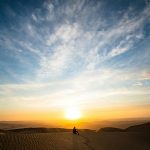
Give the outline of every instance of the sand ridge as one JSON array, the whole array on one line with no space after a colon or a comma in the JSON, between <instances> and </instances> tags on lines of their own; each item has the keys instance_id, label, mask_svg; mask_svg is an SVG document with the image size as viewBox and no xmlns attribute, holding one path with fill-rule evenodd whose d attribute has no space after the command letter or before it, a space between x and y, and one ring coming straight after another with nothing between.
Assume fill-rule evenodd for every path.
<instances>
[{"instance_id":1,"label":"sand ridge","mask_svg":"<svg viewBox=\"0 0 150 150\"><path fill-rule=\"evenodd\" d=\"M29 134L21 133L23 134L17 133L8 133L0 134L0 150L126 150L130 149L135 150L148 150L150 147L150 142L149 144L150 139L150 135L149 134L133 132L110 132L96 133L84 132L79 134L81 135L75 135L70 132L62 132L60 133L33 133Z\"/></svg>"},{"instance_id":2,"label":"sand ridge","mask_svg":"<svg viewBox=\"0 0 150 150\"><path fill-rule=\"evenodd\" d=\"M80 135L74 134L69 130L59 129L55 129L35 128L11 130L0 130L0 150L149 150L150 148L150 123L146 123L144 124L132 126L126 129L122 130L118 130L117 128L107 127L100 130L98 132L86 130L79 130ZM54 131L56 132L51 132ZM63 132L66 131L68 132Z\"/></svg>"},{"instance_id":3,"label":"sand ridge","mask_svg":"<svg viewBox=\"0 0 150 150\"><path fill-rule=\"evenodd\" d=\"M29 134L23 133L8 133L0 134L0 150L91 150L91 148L89 144L89 141L84 137L72 134L73 133L69 132L71 133L65 132L61 133L33 133Z\"/></svg>"}]
</instances>

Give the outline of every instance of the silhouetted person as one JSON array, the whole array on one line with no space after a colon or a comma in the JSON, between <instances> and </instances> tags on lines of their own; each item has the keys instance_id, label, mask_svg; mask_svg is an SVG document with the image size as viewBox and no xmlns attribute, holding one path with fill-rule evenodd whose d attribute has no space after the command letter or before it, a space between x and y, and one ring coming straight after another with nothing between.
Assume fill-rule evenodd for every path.
<instances>
[{"instance_id":1,"label":"silhouetted person","mask_svg":"<svg viewBox=\"0 0 150 150\"><path fill-rule=\"evenodd\" d=\"M75 126L73 129L73 134L78 134L79 136L79 133L76 128Z\"/></svg>"}]
</instances>

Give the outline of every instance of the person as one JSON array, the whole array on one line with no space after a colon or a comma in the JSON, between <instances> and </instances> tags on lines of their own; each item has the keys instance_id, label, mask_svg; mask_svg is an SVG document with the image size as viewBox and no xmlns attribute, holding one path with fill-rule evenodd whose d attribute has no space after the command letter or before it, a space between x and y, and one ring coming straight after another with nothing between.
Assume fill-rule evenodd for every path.
<instances>
[{"instance_id":1,"label":"person","mask_svg":"<svg viewBox=\"0 0 150 150\"><path fill-rule=\"evenodd\" d=\"M76 128L75 126L73 129L73 134L78 134L79 136L79 133Z\"/></svg>"}]
</instances>

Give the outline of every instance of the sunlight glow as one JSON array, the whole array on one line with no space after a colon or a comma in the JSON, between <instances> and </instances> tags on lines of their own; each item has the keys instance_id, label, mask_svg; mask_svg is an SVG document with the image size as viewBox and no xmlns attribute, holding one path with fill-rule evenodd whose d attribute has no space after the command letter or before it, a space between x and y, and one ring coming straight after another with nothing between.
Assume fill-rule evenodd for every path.
<instances>
[{"instance_id":1,"label":"sunlight glow","mask_svg":"<svg viewBox=\"0 0 150 150\"><path fill-rule=\"evenodd\" d=\"M65 112L65 117L70 120L75 120L80 118L81 117L81 113L79 109L77 108L73 108L75 107L67 109L66 114Z\"/></svg>"}]
</instances>

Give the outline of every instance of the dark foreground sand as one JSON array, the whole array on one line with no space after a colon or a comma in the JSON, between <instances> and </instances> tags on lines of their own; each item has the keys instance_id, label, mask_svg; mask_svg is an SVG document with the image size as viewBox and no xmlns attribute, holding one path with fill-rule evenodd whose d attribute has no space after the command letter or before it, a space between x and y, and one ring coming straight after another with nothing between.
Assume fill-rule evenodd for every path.
<instances>
[{"instance_id":1,"label":"dark foreground sand","mask_svg":"<svg viewBox=\"0 0 150 150\"><path fill-rule=\"evenodd\" d=\"M82 132L81 131L80 136L76 135L74 135L70 132L54 133L30 133L32 134L26 133L2 133L1 131L0 136L0 150L149 150L150 148L150 135L149 133L129 132L104 132L100 133L90 132Z\"/></svg>"}]
</instances>

